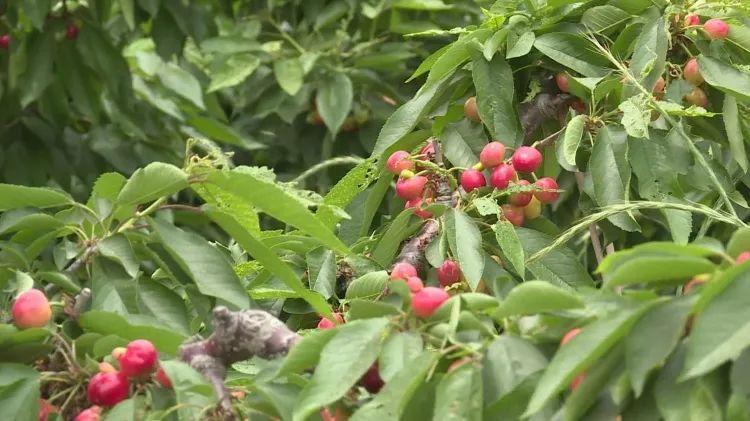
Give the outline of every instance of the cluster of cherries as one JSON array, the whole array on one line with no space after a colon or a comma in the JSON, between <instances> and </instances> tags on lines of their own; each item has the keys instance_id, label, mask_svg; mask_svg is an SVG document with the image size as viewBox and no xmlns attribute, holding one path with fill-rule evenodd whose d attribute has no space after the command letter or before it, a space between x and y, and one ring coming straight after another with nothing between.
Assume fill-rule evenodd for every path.
<instances>
[{"instance_id":1,"label":"cluster of cherries","mask_svg":"<svg viewBox=\"0 0 750 421\"><path fill-rule=\"evenodd\" d=\"M79 33L80 29L76 24L72 23L67 26L66 30L65 35L67 39L72 40L76 39ZM9 50L11 42L11 35L7 33L0 35L0 49L5 50Z\"/></svg>"},{"instance_id":2,"label":"cluster of cherries","mask_svg":"<svg viewBox=\"0 0 750 421\"><path fill-rule=\"evenodd\" d=\"M484 172L485 169L489 171L489 184L497 190L502 190L512 186L529 187L528 191L521 191L509 194L508 203L501 206L505 218L516 226L521 226L525 218L534 219L541 213L541 203L553 203L559 197L557 181L550 177L545 177L535 180L531 189L531 181L519 177L519 173L533 174L542 164L542 155L535 147L521 146L515 150L509 161L505 161L506 148L502 143L494 141L487 144L480 153L480 162L461 173L460 184L464 191L468 193L486 186L488 182ZM390 172L399 176L396 185L396 195L406 201L406 208L414 208L417 216L427 218L433 216L423 208L423 204L429 204L433 198L425 194L428 178L423 175L413 173L415 164L411 155L405 151L396 151L388 159L387 168ZM426 154L424 148L419 156Z\"/></svg>"}]
</instances>

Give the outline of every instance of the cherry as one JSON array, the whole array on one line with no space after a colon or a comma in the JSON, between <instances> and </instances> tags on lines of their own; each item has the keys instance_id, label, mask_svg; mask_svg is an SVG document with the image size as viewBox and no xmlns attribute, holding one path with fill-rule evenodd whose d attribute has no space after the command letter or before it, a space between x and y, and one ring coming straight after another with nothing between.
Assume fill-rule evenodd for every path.
<instances>
[{"instance_id":1,"label":"cherry","mask_svg":"<svg viewBox=\"0 0 750 421\"><path fill-rule=\"evenodd\" d=\"M115 360L119 361L120 358L124 355L126 351L126 347L116 347L111 351L111 355Z\"/></svg>"},{"instance_id":2,"label":"cherry","mask_svg":"<svg viewBox=\"0 0 750 421\"><path fill-rule=\"evenodd\" d=\"M556 191L559 187L557 183L553 178L549 177L545 177L537 180L535 183L535 185L542 190L534 192L535 197L542 203L551 203L556 201L559 197L559 193Z\"/></svg>"},{"instance_id":3,"label":"cherry","mask_svg":"<svg viewBox=\"0 0 750 421\"><path fill-rule=\"evenodd\" d=\"M445 260L441 266L437 270L437 275L440 286L446 287L454 284L458 282L461 274L459 266L455 261L451 260Z\"/></svg>"},{"instance_id":4,"label":"cherry","mask_svg":"<svg viewBox=\"0 0 750 421\"><path fill-rule=\"evenodd\" d=\"M542 154L535 148L527 146L520 146L514 153L512 157L512 164L516 171L532 173L537 170L541 164L542 160Z\"/></svg>"},{"instance_id":5,"label":"cherry","mask_svg":"<svg viewBox=\"0 0 750 421\"><path fill-rule=\"evenodd\" d=\"M155 375L155 379L162 387L170 389L172 388L172 384L171 381L162 367L158 367L158 368Z\"/></svg>"},{"instance_id":6,"label":"cherry","mask_svg":"<svg viewBox=\"0 0 750 421\"><path fill-rule=\"evenodd\" d=\"M404 178L402 173L402 178L399 178L396 184L396 195L406 201L416 198L421 197L428 179L425 177L416 175L408 178Z\"/></svg>"},{"instance_id":7,"label":"cherry","mask_svg":"<svg viewBox=\"0 0 750 421\"><path fill-rule=\"evenodd\" d=\"M78 26L74 24L69 24L66 30L66 38L70 40L73 40L77 38L79 32L79 28Z\"/></svg>"},{"instance_id":8,"label":"cherry","mask_svg":"<svg viewBox=\"0 0 750 421\"><path fill-rule=\"evenodd\" d=\"M415 267L409 263L405 262L402 262L395 264L391 271L390 278L392 280L398 280L396 279L406 280L410 277L414 277L418 276L417 271Z\"/></svg>"},{"instance_id":9,"label":"cherry","mask_svg":"<svg viewBox=\"0 0 750 421\"><path fill-rule=\"evenodd\" d=\"M514 167L510 165L506 164L501 164L495 168L491 175L490 180L491 185L497 189L503 189L507 187L510 181L516 177L516 173Z\"/></svg>"},{"instance_id":10,"label":"cherry","mask_svg":"<svg viewBox=\"0 0 750 421\"><path fill-rule=\"evenodd\" d=\"M9 34L2 34L4 35L0 35L0 49L7 50L10 46L11 38Z\"/></svg>"},{"instance_id":11,"label":"cherry","mask_svg":"<svg viewBox=\"0 0 750 421\"><path fill-rule=\"evenodd\" d=\"M52 314L51 308L48 300L44 293L37 289L31 289L21 293L16 299L12 307L12 313L15 325L20 329L37 328L45 326L50 321Z\"/></svg>"},{"instance_id":12,"label":"cherry","mask_svg":"<svg viewBox=\"0 0 750 421\"><path fill-rule=\"evenodd\" d=\"M699 106L705 108L708 104L708 98L705 92L699 87L695 87L689 94L685 95L684 99L689 103L693 105Z\"/></svg>"},{"instance_id":13,"label":"cherry","mask_svg":"<svg viewBox=\"0 0 750 421\"><path fill-rule=\"evenodd\" d=\"M473 169L468 169L461 174L460 180L462 188L468 193L478 188L482 187L486 185L486 181L483 173L477 170Z\"/></svg>"},{"instance_id":14,"label":"cherry","mask_svg":"<svg viewBox=\"0 0 750 421\"><path fill-rule=\"evenodd\" d=\"M555 75L555 81L558 87L561 92L568 93L569 91L569 82L566 74L561 72Z\"/></svg>"},{"instance_id":15,"label":"cherry","mask_svg":"<svg viewBox=\"0 0 750 421\"><path fill-rule=\"evenodd\" d=\"M581 328L575 328L566 333L560 342L560 346L562 346L569 342L570 340L581 332ZM577 375L572 381L570 385L571 390L576 390L580 384L585 378L585 372Z\"/></svg>"},{"instance_id":16,"label":"cherry","mask_svg":"<svg viewBox=\"0 0 750 421\"><path fill-rule=\"evenodd\" d=\"M99 421L101 414L101 408L98 406L93 406L81 412L75 417L74 421Z\"/></svg>"},{"instance_id":17,"label":"cherry","mask_svg":"<svg viewBox=\"0 0 750 421\"><path fill-rule=\"evenodd\" d=\"M131 342L127 345L125 353L121 356L119 360L121 372L128 377L136 377L151 372L155 367L157 360L157 350L149 340L139 339Z\"/></svg>"},{"instance_id":18,"label":"cherry","mask_svg":"<svg viewBox=\"0 0 750 421\"><path fill-rule=\"evenodd\" d=\"M103 373L111 372L115 372L117 371L113 365L107 362L100 362L98 365L99 372L105 372Z\"/></svg>"},{"instance_id":19,"label":"cherry","mask_svg":"<svg viewBox=\"0 0 750 421\"><path fill-rule=\"evenodd\" d=\"M320 412L320 416L323 421L347 421L349 418L349 416L345 410L340 406L337 406L333 413L327 408L325 406Z\"/></svg>"},{"instance_id":20,"label":"cherry","mask_svg":"<svg viewBox=\"0 0 750 421\"><path fill-rule=\"evenodd\" d=\"M433 215L432 213L422 208L423 202L422 197L417 197L406 202L405 209L409 209L409 208L413 209L413 213L417 216L422 219L430 219ZM426 201L429 202L430 200Z\"/></svg>"},{"instance_id":21,"label":"cherry","mask_svg":"<svg viewBox=\"0 0 750 421\"><path fill-rule=\"evenodd\" d=\"M712 39L723 39L727 37L729 32L729 26L723 19L714 18L705 22L704 29L708 35Z\"/></svg>"},{"instance_id":22,"label":"cherry","mask_svg":"<svg viewBox=\"0 0 750 421\"><path fill-rule=\"evenodd\" d=\"M536 197L532 195L531 201L524 208L524 213L525 219L531 220L536 218L540 216L542 209L542 205L540 201Z\"/></svg>"},{"instance_id":23,"label":"cherry","mask_svg":"<svg viewBox=\"0 0 750 421\"><path fill-rule=\"evenodd\" d=\"M578 99L572 101L570 105L571 108L577 112L575 113L581 114L585 114L586 112L586 104L582 101Z\"/></svg>"},{"instance_id":24,"label":"cherry","mask_svg":"<svg viewBox=\"0 0 750 421\"><path fill-rule=\"evenodd\" d=\"M343 317L340 313L334 312L333 314L335 321L329 319L324 317L321 318L317 326L318 330L325 330L334 328L337 325L345 323Z\"/></svg>"},{"instance_id":25,"label":"cherry","mask_svg":"<svg viewBox=\"0 0 750 421\"><path fill-rule=\"evenodd\" d=\"M435 149L434 142L432 141L428 141L428 143L421 149L419 154L423 157L429 159L435 155Z\"/></svg>"},{"instance_id":26,"label":"cherry","mask_svg":"<svg viewBox=\"0 0 750 421\"><path fill-rule=\"evenodd\" d=\"M686 27L700 25L700 18L698 15L694 14L689 14L687 15L686 15L684 20L684 24Z\"/></svg>"},{"instance_id":27,"label":"cherry","mask_svg":"<svg viewBox=\"0 0 750 421\"><path fill-rule=\"evenodd\" d=\"M696 86L701 85L704 81L704 79L700 73L698 67L697 58L692 58L684 65L684 76L687 81Z\"/></svg>"},{"instance_id":28,"label":"cherry","mask_svg":"<svg viewBox=\"0 0 750 421\"><path fill-rule=\"evenodd\" d=\"M703 275L697 275L684 285L682 291L684 295L687 295L697 287L709 281L711 276Z\"/></svg>"},{"instance_id":29,"label":"cherry","mask_svg":"<svg viewBox=\"0 0 750 421\"><path fill-rule=\"evenodd\" d=\"M90 379L87 391L88 400L95 405L108 406L113 406L120 402L128 397L129 389L129 383L126 376L119 371L114 373L98 373Z\"/></svg>"},{"instance_id":30,"label":"cherry","mask_svg":"<svg viewBox=\"0 0 750 421\"><path fill-rule=\"evenodd\" d=\"M59 409L57 406L53 405L46 400L41 398L37 401L39 405L38 418L39 421L47 421L50 414L59 413Z\"/></svg>"},{"instance_id":31,"label":"cherry","mask_svg":"<svg viewBox=\"0 0 750 421\"><path fill-rule=\"evenodd\" d=\"M741 253L740 253L736 259L736 263L739 264L741 264L745 262L746 261L750 260L750 251L745 251Z\"/></svg>"},{"instance_id":32,"label":"cherry","mask_svg":"<svg viewBox=\"0 0 750 421\"><path fill-rule=\"evenodd\" d=\"M523 208L516 207L511 205L506 204L501 206L501 209L505 218L515 226L518 227L522 226L524 222L524 213Z\"/></svg>"},{"instance_id":33,"label":"cherry","mask_svg":"<svg viewBox=\"0 0 750 421\"><path fill-rule=\"evenodd\" d=\"M493 168L503 163L504 156L505 152L505 147L502 143L495 141L489 143L485 146L481 152L479 157L480 161L484 168Z\"/></svg>"},{"instance_id":34,"label":"cherry","mask_svg":"<svg viewBox=\"0 0 750 421\"><path fill-rule=\"evenodd\" d=\"M464 113L466 117L473 121L477 122L481 121L478 111L477 106L476 96L472 96L465 101L464 108Z\"/></svg>"},{"instance_id":35,"label":"cherry","mask_svg":"<svg viewBox=\"0 0 750 421\"><path fill-rule=\"evenodd\" d=\"M527 192L522 192L511 194L509 198L509 203L514 206L520 207L524 207L528 205L533 197L534 193L532 190ZM530 185L530 182L522 179L517 182L516 185L521 186L526 186Z\"/></svg>"},{"instance_id":36,"label":"cherry","mask_svg":"<svg viewBox=\"0 0 750 421\"><path fill-rule=\"evenodd\" d=\"M368 370L363 376L360 380L360 382L365 389L369 392L374 394L379 392L382 388L384 386L384 382L379 374L379 369L376 361Z\"/></svg>"},{"instance_id":37,"label":"cherry","mask_svg":"<svg viewBox=\"0 0 750 421\"><path fill-rule=\"evenodd\" d=\"M661 98L663 95L666 86L666 82L664 78L660 76L657 80L655 84L652 92L657 98Z\"/></svg>"},{"instance_id":38,"label":"cherry","mask_svg":"<svg viewBox=\"0 0 750 421\"><path fill-rule=\"evenodd\" d=\"M387 169L395 175L399 175L404 170L414 170L414 163L411 161L409 152L403 151L397 151L390 155L387 161Z\"/></svg>"},{"instance_id":39,"label":"cherry","mask_svg":"<svg viewBox=\"0 0 750 421\"><path fill-rule=\"evenodd\" d=\"M412 293L415 293L423 289L424 287L422 280L418 277L417 276L413 276L408 278L406 282L409 289Z\"/></svg>"},{"instance_id":40,"label":"cherry","mask_svg":"<svg viewBox=\"0 0 750 421\"><path fill-rule=\"evenodd\" d=\"M416 315L421 318L428 318L449 298L449 294L444 289L435 287L426 287L421 290L412 294L412 307Z\"/></svg>"}]
</instances>

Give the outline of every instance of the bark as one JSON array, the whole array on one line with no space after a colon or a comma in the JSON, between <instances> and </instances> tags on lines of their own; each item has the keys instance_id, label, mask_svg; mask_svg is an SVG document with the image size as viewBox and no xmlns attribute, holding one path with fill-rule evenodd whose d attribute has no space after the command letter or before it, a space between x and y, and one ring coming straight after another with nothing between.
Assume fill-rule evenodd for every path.
<instances>
[{"instance_id":1,"label":"bark","mask_svg":"<svg viewBox=\"0 0 750 421\"><path fill-rule=\"evenodd\" d=\"M568 94L560 94L540 93L527 103L521 104L519 115L524 133L524 137L525 141L529 141L533 135L545 121L552 119L563 120L568 108L574 97Z\"/></svg>"}]
</instances>

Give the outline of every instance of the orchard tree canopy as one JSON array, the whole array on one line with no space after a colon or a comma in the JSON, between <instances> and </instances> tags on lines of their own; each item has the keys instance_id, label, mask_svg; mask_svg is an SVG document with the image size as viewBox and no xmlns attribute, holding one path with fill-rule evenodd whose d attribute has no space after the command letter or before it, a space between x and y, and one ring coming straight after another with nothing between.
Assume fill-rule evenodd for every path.
<instances>
[{"instance_id":1,"label":"orchard tree canopy","mask_svg":"<svg viewBox=\"0 0 750 421\"><path fill-rule=\"evenodd\" d=\"M750 420L750 204L750 6L741 0L431 0L111 1L0 1L0 408L18 420L585 420Z\"/></svg>"}]
</instances>

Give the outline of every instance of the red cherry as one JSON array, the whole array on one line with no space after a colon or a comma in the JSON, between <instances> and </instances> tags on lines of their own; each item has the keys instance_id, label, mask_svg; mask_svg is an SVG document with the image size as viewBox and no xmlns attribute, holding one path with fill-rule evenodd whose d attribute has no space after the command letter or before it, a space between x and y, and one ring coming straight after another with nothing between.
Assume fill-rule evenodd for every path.
<instances>
[{"instance_id":1,"label":"red cherry","mask_svg":"<svg viewBox=\"0 0 750 421\"><path fill-rule=\"evenodd\" d=\"M403 170L414 170L414 163L410 159L410 154L405 151L397 151L390 155L387 161L387 169L395 175L401 174Z\"/></svg>"},{"instance_id":2,"label":"red cherry","mask_svg":"<svg viewBox=\"0 0 750 421\"><path fill-rule=\"evenodd\" d=\"M422 197L417 197L406 202L405 209L409 209L409 208L413 209L413 213L417 216L422 219L430 219L433 215L432 213L422 208L423 202Z\"/></svg>"},{"instance_id":3,"label":"red cherry","mask_svg":"<svg viewBox=\"0 0 750 421\"><path fill-rule=\"evenodd\" d=\"M511 205L506 204L501 206L501 209L505 218L515 226L519 227L522 226L525 218L523 208L516 207Z\"/></svg>"},{"instance_id":4,"label":"red cherry","mask_svg":"<svg viewBox=\"0 0 750 421\"><path fill-rule=\"evenodd\" d=\"M158 354L156 349L150 341L142 339L131 341L126 347L126 351L119 360L121 372L128 377L136 377L151 372L154 368L156 364Z\"/></svg>"},{"instance_id":5,"label":"red cherry","mask_svg":"<svg viewBox=\"0 0 750 421\"><path fill-rule=\"evenodd\" d=\"M575 113L581 114L585 114L587 110L586 105L583 101L577 99L573 101L572 101L570 105L571 108L577 112Z\"/></svg>"},{"instance_id":6,"label":"red cherry","mask_svg":"<svg viewBox=\"0 0 750 421\"><path fill-rule=\"evenodd\" d=\"M574 328L565 334L562 339L560 343L561 346L564 345L570 341L570 340L581 332L581 328Z\"/></svg>"},{"instance_id":7,"label":"red cherry","mask_svg":"<svg viewBox=\"0 0 750 421\"><path fill-rule=\"evenodd\" d=\"M429 141L420 151L420 155L428 159L435 154L435 150L434 141Z\"/></svg>"},{"instance_id":8,"label":"red cherry","mask_svg":"<svg viewBox=\"0 0 750 421\"><path fill-rule=\"evenodd\" d=\"M474 169L468 169L461 174L460 180L462 188L468 193L478 188L482 187L486 185L486 181L483 173Z\"/></svg>"},{"instance_id":9,"label":"red cherry","mask_svg":"<svg viewBox=\"0 0 750 421\"><path fill-rule=\"evenodd\" d=\"M514 206L521 207L525 207L530 203L534 193L532 190L527 192L522 192L511 194L509 198L509 203ZM516 185L521 186L526 186L530 185L530 182L522 179L517 182Z\"/></svg>"},{"instance_id":10,"label":"red cherry","mask_svg":"<svg viewBox=\"0 0 750 421\"><path fill-rule=\"evenodd\" d=\"M420 278L416 276L413 276L408 278L406 282L408 287L409 287L409 290L413 293L417 292L424 288L423 282L422 282L421 278Z\"/></svg>"},{"instance_id":11,"label":"red cherry","mask_svg":"<svg viewBox=\"0 0 750 421\"><path fill-rule=\"evenodd\" d=\"M128 397L129 389L129 383L125 375L119 371L114 373L98 373L90 379L87 391L88 400L95 405L108 406L113 406L120 402Z\"/></svg>"},{"instance_id":12,"label":"red cherry","mask_svg":"<svg viewBox=\"0 0 750 421\"><path fill-rule=\"evenodd\" d=\"M155 375L155 379L162 387L170 389L172 388L172 384L171 381L162 367L158 367L158 368Z\"/></svg>"},{"instance_id":13,"label":"red cherry","mask_svg":"<svg viewBox=\"0 0 750 421\"><path fill-rule=\"evenodd\" d=\"M59 413L59 409L57 406L53 405L46 400L39 398L38 401L39 408L38 415L38 421L47 421L50 414Z\"/></svg>"},{"instance_id":14,"label":"red cherry","mask_svg":"<svg viewBox=\"0 0 750 421\"><path fill-rule=\"evenodd\" d=\"M745 251L741 253L740 253L736 259L736 263L739 264L743 263L746 261L750 260L750 251Z\"/></svg>"},{"instance_id":15,"label":"red cherry","mask_svg":"<svg viewBox=\"0 0 750 421\"><path fill-rule=\"evenodd\" d=\"M11 38L9 34L4 34L0 36L0 49L4 49L5 50L9 49L11 40Z\"/></svg>"},{"instance_id":16,"label":"red cherry","mask_svg":"<svg viewBox=\"0 0 750 421\"><path fill-rule=\"evenodd\" d=\"M489 143L485 146L481 152L479 157L480 161L484 168L493 168L503 163L504 156L505 152L505 147L502 143L495 141Z\"/></svg>"},{"instance_id":17,"label":"red cherry","mask_svg":"<svg viewBox=\"0 0 750 421\"><path fill-rule=\"evenodd\" d=\"M700 73L698 67L697 58L692 58L684 65L684 76L687 81L696 86L701 85L704 81L704 79Z\"/></svg>"},{"instance_id":18,"label":"red cherry","mask_svg":"<svg viewBox=\"0 0 750 421\"><path fill-rule=\"evenodd\" d=\"M325 330L333 328L337 325L345 323L343 317L340 313L334 312L333 315L335 319L335 322L327 318L323 317L320 320L317 326L318 330Z\"/></svg>"},{"instance_id":19,"label":"red cherry","mask_svg":"<svg viewBox=\"0 0 750 421\"><path fill-rule=\"evenodd\" d=\"M481 122L481 118L478 111L476 97L472 96L465 101L464 108L464 113L466 117L475 122Z\"/></svg>"},{"instance_id":20,"label":"red cherry","mask_svg":"<svg viewBox=\"0 0 750 421\"><path fill-rule=\"evenodd\" d=\"M446 260L437 270L437 275L440 286L446 287L454 284L459 281L461 272L459 266L455 261L451 260Z\"/></svg>"},{"instance_id":21,"label":"red cherry","mask_svg":"<svg viewBox=\"0 0 750 421\"><path fill-rule=\"evenodd\" d=\"M516 177L516 173L514 167L510 165L506 164L501 164L495 168L490 177L490 182L493 187L497 189L503 189L507 187L510 181Z\"/></svg>"},{"instance_id":22,"label":"red cherry","mask_svg":"<svg viewBox=\"0 0 750 421\"><path fill-rule=\"evenodd\" d=\"M542 154L535 148L527 146L520 146L514 153L512 157L512 164L516 171L524 172L528 173L536 171L542 163Z\"/></svg>"},{"instance_id":23,"label":"red cherry","mask_svg":"<svg viewBox=\"0 0 750 421\"><path fill-rule=\"evenodd\" d=\"M551 203L556 201L559 197L559 193L556 191L559 187L557 183L553 178L549 177L545 177L537 180L535 183L535 185L542 190L534 192L535 197L542 203Z\"/></svg>"},{"instance_id":24,"label":"red cherry","mask_svg":"<svg viewBox=\"0 0 750 421\"><path fill-rule=\"evenodd\" d=\"M707 21L704 25L704 29L708 35L712 39L723 39L727 37L730 29L728 24L724 20L716 18L714 18Z\"/></svg>"},{"instance_id":25,"label":"red cherry","mask_svg":"<svg viewBox=\"0 0 750 421\"><path fill-rule=\"evenodd\" d=\"M412 294L412 307L416 315L421 318L428 318L449 298L449 294L444 289L435 287L426 287L418 292Z\"/></svg>"},{"instance_id":26,"label":"red cherry","mask_svg":"<svg viewBox=\"0 0 750 421\"><path fill-rule=\"evenodd\" d=\"M402 280L406 280L410 277L418 276L417 271L415 267L409 263L404 262L400 262L395 265L391 271L390 278L392 280L400 279Z\"/></svg>"},{"instance_id":27,"label":"red cherry","mask_svg":"<svg viewBox=\"0 0 750 421\"><path fill-rule=\"evenodd\" d=\"M360 380L362 385L368 392L373 393L377 393L381 390L384 385L384 382L379 374L379 369L376 361L367 371Z\"/></svg>"},{"instance_id":28,"label":"red cherry","mask_svg":"<svg viewBox=\"0 0 750 421\"><path fill-rule=\"evenodd\" d=\"M693 105L699 106L705 108L708 104L708 98L705 92L699 87L695 87L689 94L685 95L684 99L689 103Z\"/></svg>"},{"instance_id":29,"label":"red cherry","mask_svg":"<svg viewBox=\"0 0 750 421\"><path fill-rule=\"evenodd\" d=\"M421 197L428 179L423 176L413 176L409 178L399 178L396 184L396 192L397 196L404 200L410 200L419 197Z\"/></svg>"},{"instance_id":30,"label":"red cherry","mask_svg":"<svg viewBox=\"0 0 750 421\"><path fill-rule=\"evenodd\" d=\"M101 414L101 408L98 406L93 406L81 412L75 417L74 421L99 421Z\"/></svg>"},{"instance_id":31,"label":"red cherry","mask_svg":"<svg viewBox=\"0 0 750 421\"><path fill-rule=\"evenodd\" d=\"M569 91L569 82L566 74L561 72L555 75L555 80L558 87L561 92L568 93Z\"/></svg>"},{"instance_id":32,"label":"red cherry","mask_svg":"<svg viewBox=\"0 0 750 421\"><path fill-rule=\"evenodd\" d=\"M666 86L666 82L663 77L660 76L657 80L654 86L652 93L657 96L662 96L660 95L664 93L664 90Z\"/></svg>"},{"instance_id":33,"label":"red cherry","mask_svg":"<svg viewBox=\"0 0 750 421\"><path fill-rule=\"evenodd\" d=\"M686 27L700 25L700 18L698 15L694 14L687 14L684 20L684 24Z\"/></svg>"},{"instance_id":34,"label":"red cherry","mask_svg":"<svg viewBox=\"0 0 750 421\"><path fill-rule=\"evenodd\" d=\"M48 299L43 292L37 289L31 289L21 293L16 299L12 307L12 313L15 325L20 329L37 328L45 326L51 318L52 314Z\"/></svg>"},{"instance_id":35,"label":"red cherry","mask_svg":"<svg viewBox=\"0 0 750 421\"><path fill-rule=\"evenodd\" d=\"M73 40L77 38L79 32L79 28L76 24L71 24L67 27L66 32L66 38L70 40Z\"/></svg>"}]
</instances>

